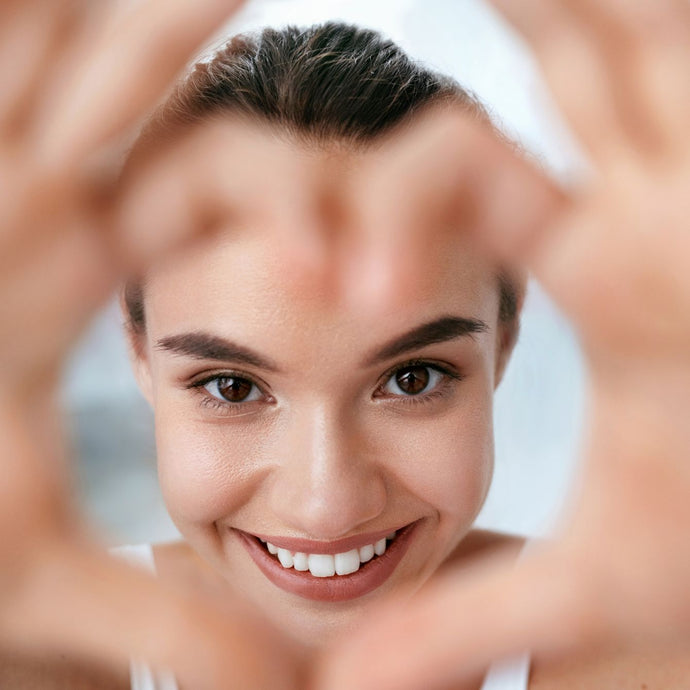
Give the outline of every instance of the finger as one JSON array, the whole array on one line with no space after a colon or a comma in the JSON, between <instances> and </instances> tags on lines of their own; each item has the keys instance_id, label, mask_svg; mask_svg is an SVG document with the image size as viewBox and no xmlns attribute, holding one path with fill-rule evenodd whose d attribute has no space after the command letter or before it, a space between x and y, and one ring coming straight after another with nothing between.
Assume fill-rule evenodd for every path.
<instances>
[{"instance_id":1,"label":"finger","mask_svg":"<svg viewBox=\"0 0 690 690\"><path fill-rule=\"evenodd\" d=\"M205 39L238 9L243 0L202 0L192 3L185 0L147 0L109 25L104 35L90 36L87 48L75 57L74 71L44 105L40 138L37 144L38 155L50 167L57 161L78 161L139 121L147 109L151 108Z\"/></svg>"},{"instance_id":2,"label":"finger","mask_svg":"<svg viewBox=\"0 0 690 690\"><path fill-rule=\"evenodd\" d=\"M602 162L629 150L630 145L615 97L616 90L612 84L600 50L594 39L590 28L572 10L564 0L528 0L519 4L505 0L491 0L525 37L533 49L549 88L577 137L595 160Z\"/></svg>"},{"instance_id":3,"label":"finger","mask_svg":"<svg viewBox=\"0 0 690 690\"><path fill-rule=\"evenodd\" d=\"M297 685L296 665L269 630L252 620L252 616L227 593L223 602L169 584L163 585L151 577L100 555L95 549L74 544L42 544L40 558L3 608L0 618L5 645L30 653L60 652L84 659L103 661L120 667L131 659L144 660L155 668L174 671L184 687L212 690L231 687L295 689ZM265 647L271 648L271 664L265 664Z\"/></svg>"},{"instance_id":4,"label":"finger","mask_svg":"<svg viewBox=\"0 0 690 690\"><path fill-rule=\"evenodd\" d=\"M50 378L46 373L40 393L30 385L21 387L14 386L3 375L0 390L0 436L3 440L3 453L0 457L3 479L0 485L0 574L4 582L22 567L17 555L28 540L47 523L51 529L60 529L65 519L65 498L68 492L67 479L64 462L64 437L59 425L57 401L58 377ZM8 589L3 585L0 600Z\"/></svg>"},{"instance_id":5,"label":"finger","mask_svg":"<svg viewBox=\"0 0 690 690\"><path fill-rule=\"evenodd\" d=\"M17 136L29 127L33 108L42 96L42 85L52 76L55 66L60 60L65 46L79 25L86 11L82 3L71 0L34 0L20 4L15 4L3 19L0 35L0 82L3 86L0 96L0 129L9 140L16 142Z\"/></svg>"},{"instance_id":6,"label":"finger","mask_svg":"<svg viewBox=\"0 0 690 690\"><path fill-rule=\"evenodd\" d=\"M601 57L602 69L607 72L611 92L617 104L618 116L631 142L636 142L642 153L651 154L667 153L669 149L677 149L678 141L685 137L685 125L682 131L678 129L677 112L686 109L690 90L690 9L687 3L674 0L663 0L658 3L638 3L627 0L607 0L601 3L590 0L563 0L583 26L587 27L593 44Z\"/></svg>"},{"instance_id":7,"label":"finger","mask_svg":"<svg viewBox=\"0 0 690 690\"><path fill-rule=\"evenodd\" d=\"M293 144L278 140L270 130L226 117L205 123L178 137L173 145L142 152L135 151L121 183L121 203L114 225L118 230L116 242L128 270L146 269L148 263L193 237L218 231L230 232L234 237L266 235L282 256L291 257L287 262L294 280L323 280L328 267L329 250L323 218L329 214L318 191L320 170L307 157L296 156Z\"/></svg>"},{"instance_id":8,"label":"finger","mask_svg":"<svg viewBox=\"0 0 690 690\"><path fill-rule=\"evenodd\" d=\"M362 176L367 187L355 189L363 213L357 224L371 231L364 255L351 254L349 271L352 301L360 306L385 303L396 295L403 300L410 288L410 278L426 271L416 260L415 246L429 242L429 228L435 229L436 237L448 232L475 237L498 263L525 263L539 273L551 243L558 240L550 234L555 221L568 206L568 198L546 176L491 130L489 125L462 111L430 114L402 137L396 136L383 146L370 174Z\"/></svg>"},{"instance_id":9,"label":"finger","mask_svg":"<svg viewBox=\"0 0 690 690\"><path fill-rule=\"evenodd\" d=\"M406 303L411 295L420 294L421 284L430 271L418 259L423 256L429 262L429 248L437 247L444 252L448 251L448 239L454 233L460 235L462 222L457 219L468 215L468 172L450 155L436 156L440 149L449 152L442 142L450 136L447 123L419 122L411 136L394 136L374 154L371 162L348 189L349 207L354 210L349 219L349 228L343 235L339 258L341 290L357 312L367 311L373 318L378 312L394 309Z\"/></svg>"},{"instance_id":10,"label":"finger","mask_svg":"<svg viewBox=\"0 0 690 690\"><path fill-rule=\"evenodd\" d=\"M108 300L120 276L120 267L116 262L116 256L89 226L64 232L32 250L27 247L28 258L18 251L14 255L16 264L5 267L4 279L11 288L12 298L5 300L0 312L7 320L0 330L3 340L2 348L4 385L20 385L39 381L51 370L57 371L77 339L97 309ZM41 320L35 320L36 309L41 312ZM17 331L22 333L22 339L17 338Z\"/></svg>"},{"instance_id":11,"label":"finger","mask_svg":"<svg viewBox=\"0 0 690 690\"><path fill-rule=\"evenodd\" d=\"M629 48L623 56L627 66L629 87L635 92L644 116L654 127L654 137L663 147L664 152L676 152L680 144L687 140L687 123L690 119L690 5L684 0L662 0L652 3L640 3L629 0L609 0L604 3L596 3L599 11L606 14L608 30L617 25L619 33L625 34Z\"/></svg>"},{"instance_id":12,"label":"finger","mask_svg":"<svg viewBox=\"0 0 690 690\"><path fill-rule=\"evenodd\" d=\"M451 574L416 597L407 605L397 602L369 617L358 635L331 651L319 673L323 690L344 690L355 686L360 690L410 690L455 687L461 683L479 677L492 661L534 650L540 652L540 658L557 657L576 644L596 641L601 634L595 622L593 598L581 574L545 551L525 560L514 568L503 562L479 566L463 574Z\"/></svg>"}]
</instances>

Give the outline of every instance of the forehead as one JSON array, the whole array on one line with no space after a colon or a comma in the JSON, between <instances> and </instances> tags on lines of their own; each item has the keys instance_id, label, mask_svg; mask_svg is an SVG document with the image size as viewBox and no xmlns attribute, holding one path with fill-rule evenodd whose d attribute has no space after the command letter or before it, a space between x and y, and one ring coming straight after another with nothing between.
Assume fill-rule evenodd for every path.
<instances>
[{"instance_id":1,"label":"forehead","mask_svg":"<svg viewBox=\"0 0 690 690\"><path fill-rule=\"evenodd\" d=\"M324 203L324 180L328 181L328 204L350 214L358 200L342 193L354 176L360 174L370 153L341 148L317 151L271 139L263 149L261 170L249 170L246 184L261 193L246 196L242 222L152 268L145 283L147 330L154 339L182 332L204 331L250 342L260 338L290 342L307 341L315 348L332 348L334 342L357 349L420 324L447 315L481 319L490 324L496 324L499 298L496 270L465 233L430 227L426 241L417 242L405 281L404 301L393 294L370 311L354 308L336 278L342 246L355 257L375 234L376 228L356 227L344 243L330 224L334 215L325 213L306 227L295 208L298 199L304 208L317 208ZM391 238L390 256L396 256L395 238ZM289 175L289 164L295 163L295 175ZM272 149L277 165L270 165Z\"/></svg>"}]
</instances>

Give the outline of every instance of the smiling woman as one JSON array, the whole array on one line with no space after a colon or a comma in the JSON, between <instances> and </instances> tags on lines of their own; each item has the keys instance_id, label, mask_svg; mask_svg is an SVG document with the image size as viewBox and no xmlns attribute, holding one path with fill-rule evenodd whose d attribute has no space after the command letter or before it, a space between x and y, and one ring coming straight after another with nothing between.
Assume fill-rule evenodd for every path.
<instances>
[{"instance_id":1,"label":"smiling woman","mask_svg":"<svg viewBox=\"0 0 690 690\"><path fill-rule=\"evenodd\" d=\"M213 116L241 117L267 161L252 187L283 190L260 198L261 215L249 213L199 247L159 263L124 289L123 301L138 381L155 414L159 474L166 506L186 542L153 547L155 567L161 577L183 561L238 590L282 630L308 649L316 649L354 627L373 603L394 592L415 592L445 565L463 561L470 551L520 545L516 539L470 532L490 486L493 466L492 400L516 337L523 284L489 261L463 232L451 232L415 258L422 270L409 278L415 294L403 307L392 302L369 314L354 310L327 273L294 269L294 252L276 240L275 226L295 238L302 230L286 222L295 199L306 199L307 208L327 208L314 222L320 237L347 237L341 221L356 211L347 195L352 180L378 154L381 138L425 109L453 104L485 120L483 108L453 81L421 67L376 33L341 24L329 24L305 30L289 29L233 38L210 62L198 65L150 121L132 155L171 137L175 130ZM307 168L307 176L285 176L282 161L286 155ZM524 685L524 664L517 672Z\"/></svg>"}]
</instances>

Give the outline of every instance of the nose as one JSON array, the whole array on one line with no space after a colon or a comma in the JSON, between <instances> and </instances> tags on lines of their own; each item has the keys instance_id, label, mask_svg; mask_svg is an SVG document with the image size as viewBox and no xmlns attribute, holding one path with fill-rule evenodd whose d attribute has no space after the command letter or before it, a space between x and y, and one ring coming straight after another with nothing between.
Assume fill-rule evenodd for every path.
<instances>
[{"instance_id":1,"label":"nose","mask_svg":"<svg viewBox=\"0 0 690 690\"><path fill-rule=\"evenodd\" d=\"M321 540L331 540L350 534L373 520L384 511L386 502L385 478L364 437L356 428L356 424L346 413L328 409L324 406L314 406L310 409L294 416L283 439L278 466L274 469L270 497L274 514L286 528L294 530L299 536Z\"/></svg>"}]
</instances>

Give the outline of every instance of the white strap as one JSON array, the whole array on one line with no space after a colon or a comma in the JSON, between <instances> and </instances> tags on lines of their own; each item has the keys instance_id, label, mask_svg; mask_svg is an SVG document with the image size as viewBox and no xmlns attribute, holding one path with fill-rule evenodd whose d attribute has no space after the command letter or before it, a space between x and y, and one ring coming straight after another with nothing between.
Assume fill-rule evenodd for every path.
<instances>
[{"instance_id":1,"label":"white strap","mask_svg":"<svg viewBox=\"0 0 690 690\"><path fill-rule=\"evenodd\" d=\"M530 666L530 656L526 654L517 658L504 662L492 665L483 683L481 690L528 690Z\"/></svg>"},{"instance_id":2,"label":"white strap","mask_svg":"<svg viewBox=\"0 0 690 690\"><path fill-rule=\"evenodd\" d=\"M179 690L174 676L168 672L155 672L142 662L131 660L130 667L131 690ZM126 561L132 566L141 568L155 574L155 562L152 548L150 544L142 544L118 547L110 550L112 554Z\"/></svg>"}]
</instances>

